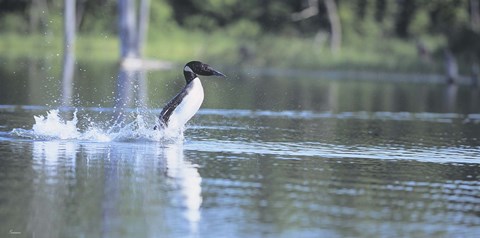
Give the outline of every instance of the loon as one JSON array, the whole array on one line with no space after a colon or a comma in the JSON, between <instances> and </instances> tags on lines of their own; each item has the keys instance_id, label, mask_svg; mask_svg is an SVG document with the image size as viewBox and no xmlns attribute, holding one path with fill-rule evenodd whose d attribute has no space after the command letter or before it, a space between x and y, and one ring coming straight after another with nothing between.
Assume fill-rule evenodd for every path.
<instances>
[{"instance_id":1,"label":"loon","mask_svg":"<svg viewBox=\"0 0 480 238\"><path fill-rule=\"evenodd\" d=\"M174 97L168 102L159 115L160 124L160 128L180 128L192 118L199 109L204 99L204 93L202 85L198 75L207 76L219 76L226 77L224 74L214 69L207 64L197 61L190 61L184 67L183 72L186 82L186 86ZM156 131L157 126L153 127Z\"/></svg>"}]
</instances>

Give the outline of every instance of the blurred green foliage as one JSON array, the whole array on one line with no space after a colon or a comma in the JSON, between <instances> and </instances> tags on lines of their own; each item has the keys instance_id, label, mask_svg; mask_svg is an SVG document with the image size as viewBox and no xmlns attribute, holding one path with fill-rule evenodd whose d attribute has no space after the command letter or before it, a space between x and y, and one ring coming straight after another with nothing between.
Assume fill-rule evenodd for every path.
<instances>
[{"instance_id":1,"label":"blurred green foliage","mask_svg":"<svg viewBox=\"0 0 480 238\"><path fill-rule=\"evenodd\" d=\"M449 48L463 62L480 61L480 0L432 0L428 1L416 0L360 0L356 1L336 0L342 35L342 50L340 54L332 54L329 50L329 40L331 29L327 10L323 0L286 0L282 1L266 0L259 1L247 0L150 0L150 21L148 50L147 55L173 60L182 60L193 57L215 58L221 56L224 62L254 64L260 66L285 66L281 64L307 67L360 64L360 67L378 64L383 67L398 67L399 62L405 65L417 65L419 69L435 70L442 61L442 48ZM19 35L61 36L62 30L63 1L53 0L0 0L0 31L4 36ZM117 0L77 0L77 25L80 37L79 46L83 46L82 39L87 35L98 38L102 41L115 39L118 27L117 20ZM315 9L316 14L300 19L294 20L292 16L310 8ZM436 64L425 67L422 61L426 53ZM0 50L15 45L14 39L9 43L0 43ZM137 8L140 0L136 0Z\"/></svg>"}]
</instances>

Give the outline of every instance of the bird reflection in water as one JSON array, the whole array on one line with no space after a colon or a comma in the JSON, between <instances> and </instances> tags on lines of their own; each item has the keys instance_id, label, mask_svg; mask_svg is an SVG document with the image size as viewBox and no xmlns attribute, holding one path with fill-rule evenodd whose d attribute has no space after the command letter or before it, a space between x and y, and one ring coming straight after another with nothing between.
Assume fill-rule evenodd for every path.
<instances>
[{"instance_id":1,"label":"bird reflection in water","mask_svg":"<svg viewBox=\"0 0 480 238\"><path fill-rule=\"evenodd\" d=\"M194 234L198 232L198 224L201 218L200 208L202 203L201 177L195 165L184 159L183 142L168 145L164 150L166 162L167 175L177 187L179 191L178 197L183 204L181 204L185 209L184 216L190 224L190 232Z\"/></svg>"}]
</instances>

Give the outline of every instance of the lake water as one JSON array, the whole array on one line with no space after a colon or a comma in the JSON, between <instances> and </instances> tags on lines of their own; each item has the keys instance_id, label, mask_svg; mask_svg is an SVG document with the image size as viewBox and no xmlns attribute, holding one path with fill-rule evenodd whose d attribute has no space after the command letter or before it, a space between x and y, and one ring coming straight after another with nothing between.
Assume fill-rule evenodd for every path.
<instances>
[{"instance_id":1,"label":"lake water","mask_svg":"<svg viewBox=\"0 0 480 238\"><path fill-rule=\"evenodd\" d=\"M59 60L54 57L40 60L1 59L0 67L0 237L480 237L480 89L467 86L448 86L441 83L423 83L418 80L391 80L386 76L359 79L353 73L346 77L328 77L317 75L273 74L247 68L240 71L219 67L229 78L202 78L206 96L203 107L187 126L182 136L166 139L152 128L162 107L184 84L179 65L172 70L139 73L119 72L115 64L77 62L74 80L62 80Z\"/></svg>"}]
</instances>

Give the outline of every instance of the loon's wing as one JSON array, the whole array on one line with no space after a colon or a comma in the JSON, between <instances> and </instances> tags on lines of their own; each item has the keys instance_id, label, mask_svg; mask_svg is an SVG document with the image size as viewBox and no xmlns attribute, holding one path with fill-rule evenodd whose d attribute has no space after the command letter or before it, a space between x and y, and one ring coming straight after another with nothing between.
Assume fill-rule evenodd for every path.
<instances>
[{"instance_id":1,"label":"loon's wing","mask_svg":"<svg viewBox=\"0 0 480 238\"><path fill-rule=\"evenodd\" d=\"M163 129L164 128L169 125L168 124L170 117L178 105L180 104L187 93L187 87L185 87L185 88L167 103L167 104L162 110L159 116L160 121L160 125Z\"/></svg>"}]
</instances>

